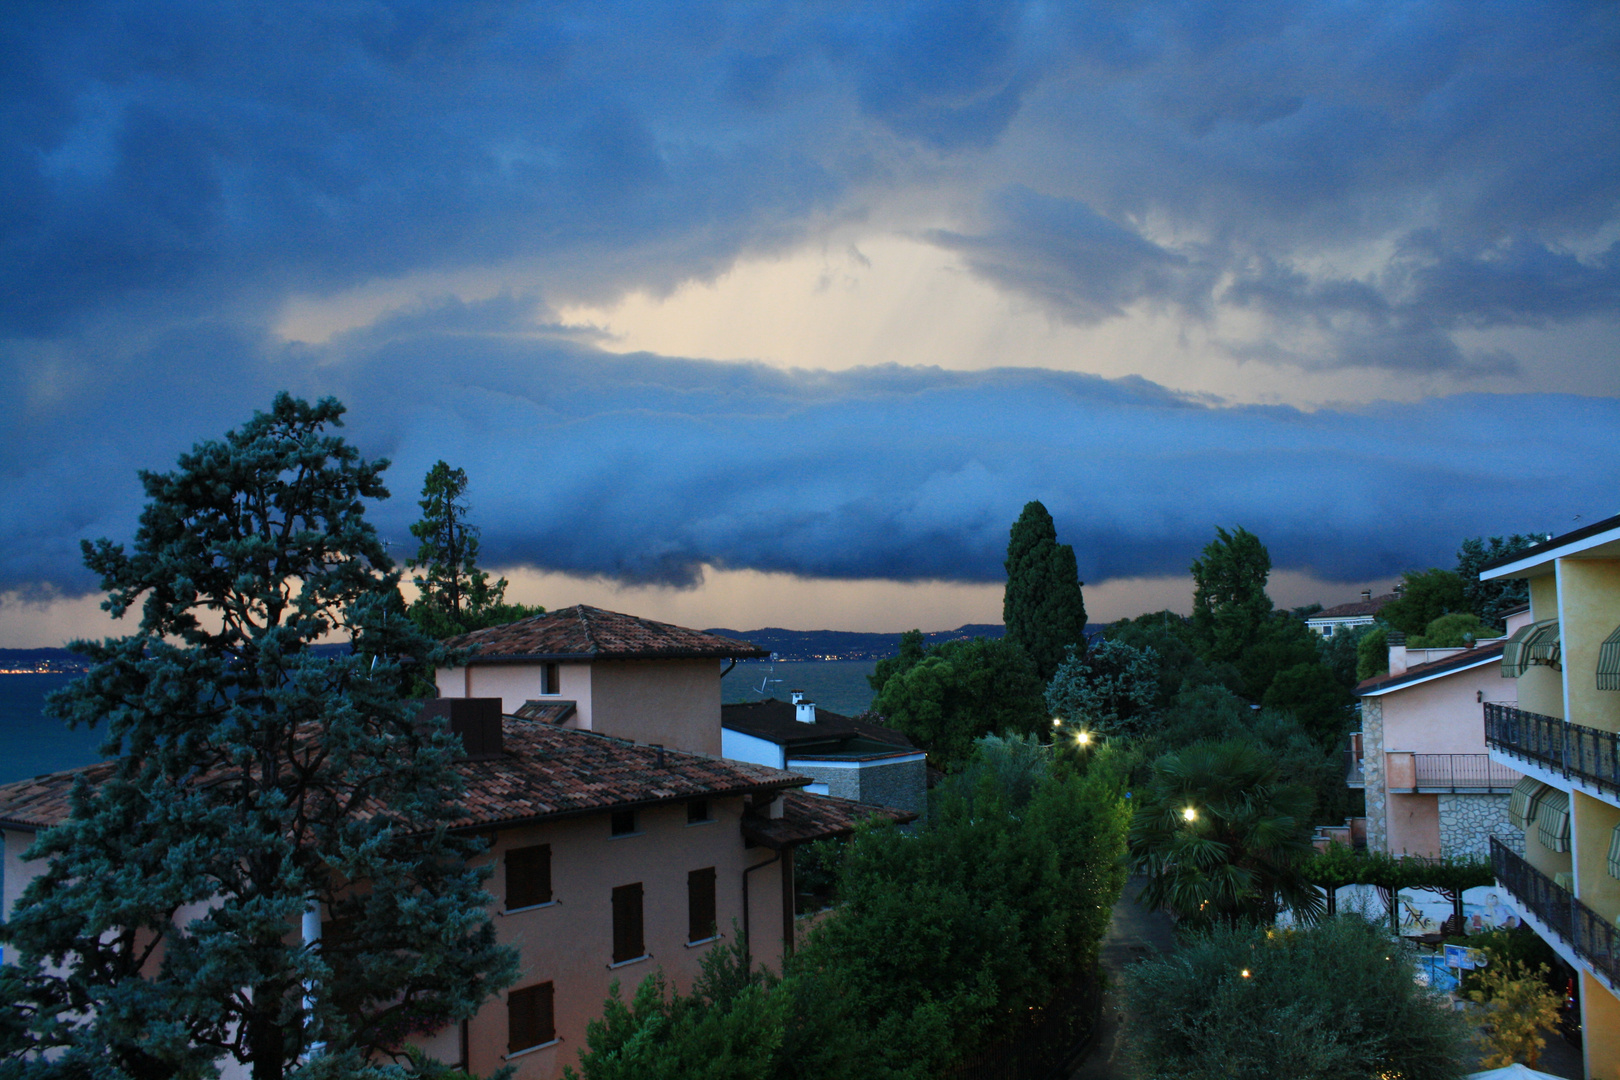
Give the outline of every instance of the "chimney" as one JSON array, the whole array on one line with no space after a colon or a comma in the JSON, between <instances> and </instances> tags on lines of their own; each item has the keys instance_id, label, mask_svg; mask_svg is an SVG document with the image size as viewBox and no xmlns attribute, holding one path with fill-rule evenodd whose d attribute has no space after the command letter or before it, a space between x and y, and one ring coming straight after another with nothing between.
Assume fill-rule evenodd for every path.
<instances>
[{"instance_id":1,"label":"chimney","mask_svg":"<svg viewBox=\"0 0 1620 1080\"><path fill-rule=\"evenodd\" d=\"M1388 635L1388 667L1390 676L1405 673L1408 667L1408 658L1405 634L1397 631L1391 631Z\"/></svg>"},{"instance_id":2,"label":"chimney","mask_svg":"<svg viewBox=\"0 0 1620 1080\"><path fill-rule=\"evenodd\" d=\"M1372 588L1366 588L1361 591L1361 596L1364 602L1370 602L1372 598Z\"/></svg>"},{"instance_id":3,"label":"chimney","mask_svg":"<svg viewBox=\"0 0 1620 1080\"><path fill-rule=\"evenodd\" d=\"M790 700L792 704L798 704L805 699L806 695L804 691L796 690L790 693Z\"/></svg>"},{"instance_id":4,"label":"chimney","mask_svg":"<svg viewBox=\"0 0 1620 1080\"><path fill-rule=\"evenodd\" d=\"M796 720L801 723L814 724L816 720L816 706L812 701L806 700L803 693L795 692L793 696L796 713Z\"/></svg>"},{"instance_id":5,"label":"chimney","mask_svg":"<svg viewBox=\"0 0 1620 1080\"><path fill-rule=\"evenodd\" d=\"M464 750L463 760L480 761L500 758L503 754L501 698L438 698L424 703L421 716L425 719L431 717L446 717L450 733L461 738Z\"/></svg>"}]
</instances>

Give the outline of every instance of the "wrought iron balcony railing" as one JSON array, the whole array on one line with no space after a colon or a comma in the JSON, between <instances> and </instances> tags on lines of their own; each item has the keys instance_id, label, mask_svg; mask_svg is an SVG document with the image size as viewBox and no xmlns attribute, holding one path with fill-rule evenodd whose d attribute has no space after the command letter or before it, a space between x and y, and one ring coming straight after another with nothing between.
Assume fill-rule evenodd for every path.
<instances>
[{"instance_id":1,"label":"wrought iron balcony railing","mask_svg":"<svg viewBox=\"0 0 1620 1080\"><path fill-rule=\"evenodd\" d=\"M1620 734L1594 728L1496 703L1484 703L1486 744L1559 772L1566 778L1577 778L1603 791L1620 795Z\"/></svg>"},{"instance_id":2,"label":"wrought iron balcony railing","mask_svg":"<svg viewBox=\"0 0 1620 1080\"><path fill-rule=\"evenodd\" d=\"M1491 837L1491 858L1495 876L1525 910L1562 938L1576 954L1607 980L1611 988L1620 988L1620 930L1497 839Z\"/></svg>"},{"instance_id":3,"label":"wrought iron balcony railing","mask_svg":"<svg viewBox=\"0 0 1620 1080\"><path fill-rule=\"evenodd\" d=\"M1488 754L1413 754L1413 788L1419 791L1510 791L1522 776L1519 772L1491 760ZM1393 787L1394 777L1391 769L1391 783Z\"/></svg>"}]
</instances>

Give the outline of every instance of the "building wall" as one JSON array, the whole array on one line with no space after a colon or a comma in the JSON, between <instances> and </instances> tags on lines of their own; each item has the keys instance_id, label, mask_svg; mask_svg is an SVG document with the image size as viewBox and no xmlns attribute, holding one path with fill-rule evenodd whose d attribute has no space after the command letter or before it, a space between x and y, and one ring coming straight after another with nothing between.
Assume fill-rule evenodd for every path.
<instances>
[{"instance_id":1,"label":"building wall","mask_svg":"<svg viewBox=\"0 0 1620 1080\"><path fill-rule=\"evenodd\" d=\"M1439 853L1444 856L1489 858L1489 839L1495 835L1515 851L1523 854L1523 832L1512 824L1507 814L1510 798L1509 794L1441 793L1436 796L1438 807Z\"/></svg>"},{"instance_id":2,"label":"building wall","mask_svg":"<svg viewBox=\"0 0 1620 1080\"><path fill-rule=\"evenodd\" d=\"M9 920L15 905L28 881L32 879L42 867L23 863L22 855L34 842L36 833L15 828L0 829L0 922ZM0 950L0 960L4 959L4 952Z\"/></svg>"},{"instance_id":3,"label":"building wall","mask_svg":"<svg viewBox=\"0 0 1620 1080\"><path fill-rule=\"evenodd\" d=\"M1433 857L1440 855L1441 838L1438 807L1438 796L1434 794L1408 794L1391 792L1388 797L1387 824L1387 849L1391 854Z\"/></svg>"},{"instance_id":4,"label":"building wall","mask_svg":"<svg viewBox=\"0 0 1620 1080\"><path fill-rule=\"evenodd\" d=\"M785 753L782 746L772 741L730 729L722 728L722 756L728 759L755 763L781 769L786 769Z\"/></svg>"},{"instance_id":5,"label":"building wall","mask_svg":"<svg viewBox=\"0 0 1620 1080\"><path fill-rule=\"evenodd\" d=\"M527 701L547 698L543 692L544 664L476 664L465 668L439 668L436 673L436 683L441 697L499 697L502 701L502 713L512 714ZM591 730L592 700L591 665L586 663L565 663L559 665L559 693L550 697L576 701L577 713L568 726Z\"/></svg>"},{"instance_id":6,"label":"building wall","mask_svg":"<svg viewBox=\"0 0 1620 1080\"><path fill-rule=\"evenodd\" d=\"M1620 807L1591 797L1577 790L1572 795L1571 838L1577 863L1576 870L1577 895L1590 908L1613 923L1620 924L1620 881L1608 874L1607 855L1614 830L1620 823Z\"/></svg>"},{"instance_id":7,"label":"building wall","mask_svg":"<svg viewBox=\"0 0 1620 1080\"><path fill-rule=\"evenodd\" d=\"M1584 1066L1587 1080L1620 1080L1620 999L1602 983L1585 970L1580 970L1580 994L1582 1010L1583 1046Z\"/></svg>"},{"instance_id":8,"label":"building wall","mask_svg":"<svg viewBox=\"0 0 1620 1080\"><path fill-rule=\"evenodd\" d=\"M1620 692L1597 689L1595 674L1601 642L1620 625L1620 559L1560 559L1557 572L1566 705L1566 717L1585 726L1613 732L1620 731Z\"/></svg>"},{"instance_id":9,"label":"building wall","mask_svg":"<svg viewBox=\"0 0 1620 1080\"><path fill-rule=\"evenodd\" d=\"M1367 843L1370 850L1389 851L1387 822L1388 810L1384 753L1383 697L1367 697L1362 699L1361 706L1363 741L1363 770L1365 805L1367 820Z\"/></svg>"},{"instance_id":10,"label":"building wall","mask_svg":"<svg viewBox=\"0 0 1620 1080\"><path fill-rule=\"evenodd\" d=\"M832 796L901 809L925 815L927 807L926 759L919 753L913 760L886 760L837 762L821 760L788 759L787 768L794 773L808 776L827 785L826 793Z\"/></svg>"},{"instance_id":11,"label":"building wall","mask_svg":"<svg viewBox=\"0 0 1620 1080\"><path fill-rule=\"evenodd\" d=\"M1385 752L1486 754L1481 701L1515 704L1517 700L1513 680L1502 679L1500 662L1493 662L1380 695L1383 705L1383 735Z\"/></svg>"},{"instance_id":12,"label":"building wall","mask_svg":"<svg viewBox=\"0 0 1620 1080\"><path fill-rule=\"evenodd\" d=\"M721 756L721 662L714 659L687 660L597 660L591 665L592 687L591 730L644 743L661 743L675 750Z\"/></svg>"},{"instance_id":13,"label":"building wall","mask_svg":"<svg viewBox=\"0 0 1620 1080\"><path fill-rule=\"evenodd\" d=\"M639 811L637 834L611 838L609 814L600 814L500 831L486 859L495 862L495 872L487 887L496 900L493 919L499 941L520 949L521 973L512 990L551 980L555 989L557 1044L512 1058L517 1080L554 1080L566 1065L577 1065L588 1021L597 1018L614 981L627 1000L641 981L659 970L681 991L688 991L711 944L688 947L687 872L711 866L716 867L716 914L723 944L735 941L734 921L741 925L744 867L768 862L774 855L764 848L746 848L740 832L743 799L711 802L712 823L689 825L684 803ZM551 844L554 904L505 914L505 865L502 857L508 849L542 843ZM782 877L779 863L749 875L751 937L755 961L777 967L782 950ZM617 967L612 966L612 888L637 882L643 884L644 934L649 959ZM487 1076L507 1063L507 994L501 993L469 1021L470 1071Z\"/></svg>"}]
</instances>

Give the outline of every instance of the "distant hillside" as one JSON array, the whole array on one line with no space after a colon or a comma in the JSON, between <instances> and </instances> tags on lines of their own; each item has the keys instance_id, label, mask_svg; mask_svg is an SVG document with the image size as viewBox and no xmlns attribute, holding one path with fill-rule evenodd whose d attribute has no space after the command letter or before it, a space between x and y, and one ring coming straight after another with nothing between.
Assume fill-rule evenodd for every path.
<instances>
[{"instance_id":1,"label":"distant hillside","mask_svg":"<svg viewBox=\"0 0 1620 1080\"><path fill-rule=\"evenodd\" d=\"M715 628L706 632L747 641L757 646L772 650L779 661L841 660L877 661L897 654L900 633L867 633L823 630L799 631L773 627L749 631ZM976 637L1001 638L1006 630L1001 624L966 624L954 630L932 632L924 635L925 643L930 645Z\"/></svg>"}]
</instances>

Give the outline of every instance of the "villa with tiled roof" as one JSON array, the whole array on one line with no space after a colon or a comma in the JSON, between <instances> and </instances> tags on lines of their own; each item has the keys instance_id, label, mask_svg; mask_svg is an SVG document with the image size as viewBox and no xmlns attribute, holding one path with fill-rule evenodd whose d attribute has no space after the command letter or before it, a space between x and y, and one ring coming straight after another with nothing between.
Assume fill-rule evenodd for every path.
<instances>
[{"instance_id":1,"label":"villa with tiled roof","mask_svg":"<svg viewBox=\"0 0 1620 1080\"><path fill-rule=\"evenodd\" d=\"M1307 618L1307 627L1311 632L1328 638L1342 629L1374 625L1379 610L1399 597L1397 593L1391 593L1373 597L1371 589L1362 591L1362 598L1357 601L1341 604L1322 610Z\"/></svg>"}]
</instances>

